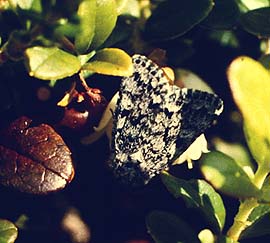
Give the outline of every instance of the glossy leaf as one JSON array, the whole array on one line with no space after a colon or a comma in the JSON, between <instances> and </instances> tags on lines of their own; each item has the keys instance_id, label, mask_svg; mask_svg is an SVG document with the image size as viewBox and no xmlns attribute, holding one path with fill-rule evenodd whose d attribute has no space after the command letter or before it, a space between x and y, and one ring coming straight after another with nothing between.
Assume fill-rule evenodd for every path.
<instances>
[{"instance_id":1,"label":"glossy leaf","mask_svg":"<svg viewBox=\"0 0 270 243\"><path fill-rule=\"evenodd\" d=\"M270 6L270 1L268 0L238 0L238 2L244 5L246 9L251 10L252 10L265 7Z\"/></svg>"},{"instance_id":2,"label":"glossy leaf","mask_svg":"<svg viewBox=\"0 0 270 243\"><path fill-rule=\"evenodd\" d=\"M128 0L125 5L121 8L121 10L120 14L123 15L130 16L135 18L139 18L140 16L140 6L138 1L136 0ZM124 3L125 0L123 0Z\"/></svg>"},{"instance_id":3,"label":"glossy leaf","mask_svg":"<svg viewBox=\"0 0 270 243\"><path fill-rule=\"evenodd\" d=\"M76 50L80 53L85 53L88 49L89 48L91 43L94 36L95 30L96 9L96 0L85 0L80 3L78 11L78 15L80 18L80 31L76 34L75 39L75 44Z\"/></svg>"},{"instance_id":4,"label":"glossy leaf","mask_svg":"<svg viewBox=\"0 0 270 243\"><path fill-rule=\"evenodd\" d=\"M258 163L268 163L270 160L270 97L270 72L264 68L262 64L248 57L243 56L234 60L229 67L228 72L228 77L233 96L243 116L244 122L244 129L248 145L253 156Z\"/></svg>"},{"instance_id":5,"label":"glossy leaf","mask_svg":"<svg viewBox=\"0 0 270 243\"><path fill-rule=\"evenodd\" d=\"M208 229L204 229L198 234L199 240L200 238L201 243L215 243L215 237L213 233Z\"/></svg>"},{"instance_id":6,"label":"glossy leaf","mask_svg":"<svg viewBox=\"0 0 270 243\"><path fill-rule=\"evenodd\" d=\"M81 66L80 62L78 58L56 47L45 47L37 46L26 49L25 53L26 61L26 65L28 69L29 75L43 80L49 80L54 79L52 80L61 79L70 76L76 73L80 70Z\"/></svg>"},{"instance_id":7,"label":"glossy leaf","mask_svg":"<svg viewBox=\"0 0 270 243\"><path fill-rule=\"evenodd\" d=\"M91 49L96 49L104 43L105 41L109 36L114 28L116 24L117 16L117 8L116 1L114 0L96 0L96 13L95 28L95 32L91 45Z\"/></svg>"},{"instance_id":8,"label":"glossy leaf","mask_svg":"<svg viewBox=\"0 0 270 243\"><path fill-rule=\"evenodd\" d=\"M114 48L106 48L97 52L95 56L90 60L91 62L86 63L83 67L82 69L85 70L94 72L102 74L118 76L129 76L131 75L133 71L133 67L132 62L130 57L127 53L120 49Z\"/></svg>"},{"instance_id":9,"label":"glossy leaf","mask_svg":"<svg viewBox=\"0 0 270 243\"><path fill-rule=\"evenodd\" d=\"M214 2L211 0L199 0L201 1L193 0L181 0L183 1L175 0L169 0L160 3L146 23L144 32L146 37L151 40L159 40L170 39L175 38L182 35L188 31L205 18L210 12L214 6Z\"/></svg>"},{"instance_id":10,"label":"glossy leaf","mask_svg":"<svg viewBox=\"0 0 270 243\"><path fill-rule=\"evenodd\" d=\"M205 181L201 180L195 180L187 181L177 178L166 173L162 173L162 180L165 185L171 194L172 193L176 199L180 197L184 199L188 207L195 208L201 210L206 217L207 220L210 221L216 230L220 231L223 229L225 221L225 210L224 205L222 199L218 193Z\"/></svg>"},{"instance_id":11,"label":"glossy leaf","mask_svg":"<svg viewBox=\"0 0 270 243\"><path fill-rule=\"evenodd\" d=\"M255 9L246 13L241 16L240 21L241 26L248 32L257 36L264 37L270 37L269 14L270 16L270 7L264 7L266 8Z\"/></svg>"},{"instance_id":12,"label":"glossy leaf","mask_svg":"<svg viewBox=\"0 0 270 243\"><path fill-rule=\"evenodd\" d=\"M249 216L248 221L249 223L250 221L250 226L245 229L242 233L240 237L241 239L248 238L256 237L265 235L270 234L270 206L268 205L259 205L259 206L255 208Z\"/></svg>"},{"instance_id":13,"label":"glossy leaf","mask_svg":"<svg viewBox=\"0 0 270 243\"><path fill-rule=\"evenodd\" d=\"M245 146L240 143L238 143L226 142L220 139L215 139L215 148L219 151L233 158L234 158L235 162L243 169L250 178L254 178L254 164L252 161L250 154Z\"/></svg>"},{"instance_id":14,"label":"glossy leaf","mask_svg":"<svg viewBox=\"0 0 270 243\"><path fill-rule=\"evenodd\" d=\"M16 239L18 235L18 230L16 226L11 222L7 220L3 219L0 219L0 243L11 243L15 242Z\"/></svg>"},{"instance_id":15,"label":"glossy leaf","mask_svg":"<svg viewBox=\"0 0 270 243\"><path fill-rule=\"evenodd\" d=\"M202 159L201 170L206 179L217 189L221 191L226 194L239 198L256 197L260 197L260 192L247 175L237 163L230 157L220 152L216 151L215 152L211 152L204 155Z\"/></svg>"},{"instance_id":16,"label":"glossy leaf","mask_svg":"<svg viewBox=\"0 0 270 243\"><path fill-rule=\"evenodd\" d=\"M23 192L38 194L44 194L64 188L73 178L74 174L74 170L70 151L60 136L47 124L34 125L31 119L24 117L20 117L1 133L0 140L0 183L6 186L12 187Z\"/></svg>"},{"instance_id":17,"label":"glossy leaf","mask_svg":"<svg viewBox=\"0 0 270 243\"><path fill-rule=\"evenodd\" d=\"M15 6L25 10L30 9L34 0L12 0L10 1L9 1L12 6L13 4L14 8Z\"/></svg>"},{"instance_id":18,"label":"glossy leaf","mask_svg":"<svg viewBox=\"0 0 270 243\"><path fill-rule=\"evenodd\" d=\"M261 191L262 189L262 194L260 199L259 197L259 202L263 204L268 203L270 203L270 177L268 176L265 180L264 182Z\"/></svg>"},{"instance_id":19,"label":"glossy leaf","mask_svg":"<svg viewBox=\"0 0 270 243\"><path fill-rule=\"evenodd\" d=\"M122 11L128 3L129 2L131 1L125 0L115 0L116 2L117 8L117 12L119 16L122 12Z\"/></svg>"},{"instance_id":20,"label":"glossy leaf","mask_svg":"<svg viewBox=\"0 0 270 243\"><path fill-rule=\"evenodd\" d=\"M200 242L194 232L192 228L186 224L186 223L176 216L170 213L159 211L154 211L147 215L146 219L146 223L148 231L151 235L155 241L157 243L198 243Z\"/></svg>"},{"instance_id":21,"label":"glossy leaf","mask_svg":"<svg viewBox=\"0 0 270 243\"><path fill-rule=\"evenodd\" d=\"M213 9L210 13L208 17L202 22L202 25L208 28L215 29L231 29L236 23L240 14L240 12L235 0L216 0Z\"/></svg>"}]
</instances>

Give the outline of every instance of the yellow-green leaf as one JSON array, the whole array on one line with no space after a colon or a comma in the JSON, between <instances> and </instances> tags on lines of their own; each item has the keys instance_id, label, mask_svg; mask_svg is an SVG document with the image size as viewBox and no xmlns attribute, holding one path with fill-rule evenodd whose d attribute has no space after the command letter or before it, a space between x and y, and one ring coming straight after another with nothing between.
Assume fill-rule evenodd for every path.
<instances>
[{"instance_id":1,"label":"yellow-green leaf","mask_svg":"<svg viewBox=\"0 0 270 243\"><path fill-rule=\"evenodd\" d=\"M248 176L243 170L235 161L234 159L220 152L216 151L212 151L212 152L205 154L201 160L201 169L202 173L207 180L217 189L221 191L226 194L239 198L258 197L262 196L260 190L256 187Z\"/></svg>"},{"instance_id":2,"label":"yellow-green leaf","mask_svg":"<svg viewBox=\"0 0 270 243\"><path fill-rule=\"evenodd\" d=\"M40 79L45 80L55 80L67 77L72 75L76 73L80 70L81 66L80 62L77 57L74 56L56 47L45 47L37 46L26 49L25 54L26 60L26 65L30 76L33 76Z\"/></svg>"},{"instance_id":3,"label":"yellow-green leaf","mask_svg":"<svg viewBox=\"0 0 270 243\"><path fill-rule=\"evenodd\" d=\"M18 231L16 227L13 223L9 221L4 219L0 219L0 243L13 243L16 239L18 235Z\"/></svg>"},{"instance_id":4,"label":"yellow-green leaf","mask_svg":"<svg viewBox=\"0 0 270 243\"><path fill-rule=\"evenodd\" d=\"M119 16L122 12L122 11L128 3L130 1L126 0L115 0L116 2L117 8L117 12Z\"/></svg>"},{"instance_id":5,"label":"yellow-green leaf","mask_svg":"<svg viewBox=\"0 0 270 243\"><path fill-rule=\"evenodd\" d=\"M243 116L244 122L244 129L247 141L248 144L253 156L258 163L270 162L270 74L268 70L264 68L262 64L248 57L242 56L233 61L229 67L228 72L228 77L233 96Z\"/></svg>"},{"instance_id":6,"label":"yellow-green leaf","mask_svg":"<svg viewBox=\"0 0 270 243\"><path fill-rule=\"evenodd\" d=\"M133 72L133 67L131 58L127 53L120 49L114 48L106 48L97 52L95 56L91 59L91 62L87 63L83 66L83 70L91 71L94 72L107 75L120 76L130 76Z\"/></svg>"},{"instance_id":7,"label":"yellow-green leaf","mask_svg":"<svg viewBox=\"0 0 270 243\"><path fill-rule=\"evenodd\" d=\"M96 0L97 5L96 6L96 15L95 28L95 32L91 45L91 49L95 49L102 45L104 42L109 36L114 28L116 24L117 16L117 8L116 1L114 0Z\"/></svg>"},{"instance_id":8,"label":"yellow-green leaf","mask_svg":"<svg viewBox=\"0 0 270 243\"><path fill-rule=\"evenodd\" d=\"M80 31L76 34L75 39L75 46L78 52L81 53L85 53L89 47L92 41L95 31L96 8L96 0L83 0L80 4L78 10L78 15L80 18Z\"/></svg>"}]
</instances>

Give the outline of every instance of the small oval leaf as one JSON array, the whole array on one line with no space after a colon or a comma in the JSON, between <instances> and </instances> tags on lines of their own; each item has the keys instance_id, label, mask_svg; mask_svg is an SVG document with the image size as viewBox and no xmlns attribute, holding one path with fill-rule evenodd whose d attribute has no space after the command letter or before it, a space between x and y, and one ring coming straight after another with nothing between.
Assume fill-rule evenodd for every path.
<instances>
[{"instance_id":1,"label":"small oval leaf","mask_svg":"<svg viewBox=\"0 0 270 243\"><path fill-rule=\"evenodd\" d=\"M114 0L97 0L96 3L96 13L95 28L95 32L91 45L91 49L96 49L104 43L105 41L109 36L114 28L116 24L117 16L117 8L116 1Z\"/></svg>"},{"instance_id":2,"label":"small oval leaf","mask_svg":"<svg viewBox=\"0 0 270 243\"><path fill-rule=\"evenodd\" d=\"M205 177L214 187L227 194L238 198L257 197L261 196L260 190L252 183L250 179L247 175L237 163L230 157L222 153L217 151L213 151L204 155L202 159L201 171Z\"/></svg>"},{"instance_id":3,"label":"small oval leaf","mask_svg":"<svg viewBox=\"0 0 270 243\"><path fill-rule=\"evenodd\" d=\"M95 56L91 59L91 62L85 64L82 69L85 70L94 72L107 75L120 76L130 76L133 72L133 67L131 58L127 53L120 49L114 48L106 48L97 52Z\"/></svg>"},{"instance_id":4,"label":"small oval leaf","mask_svg":"<svg viewBox=\"0 0 270 243\"><path fill-rule=\"evenodd\" d=\"M161 178L163 182L169 191L177 198L182 197L185 201L188 207L196 208L202 211L208 220L215 228L215 230L220 231L223 229L225 221L225 208L222 199L218 193L214 190L212 186L205 181L201 180L196 180L186 181L182 179L177 178L168 174L169 173L163 173Z\"/></svg>"},{"instance_id":5,"label":"small oval leaf","mask_svg":"<svg viewBox=\"0 0 270 243\"><path fill-rule=\"evenodd\" d=\"M192 228L179 218L173 214L161 211L152 211L146 218L146 224L149 232L153 238L157 243L198 243L200 242Z\"/></svg>"},{"instance_id":6,"label":"small oval leaf","mask_svg":"<svg viewBox=\"0 0 270 243\"><path fill-rule=\"evenodd\" d=\"M11 243L15 242L16 239L18 235L18 231L16 226L11 222L7 220L4 219L0 219L0 243Z\"/></svg>"},{"instance_id":7,"label":"small oval leaf","mask_svg":"<svg viewBox=\"0 0 270 243\"><path fill-rule=\"evenodd\" d=\"M30 75L43 80L52 80L61 79L72 75L76 73L80 70L81 66L80 62L78 58L56 47L45 47L37 46L26 49L25 53L26 61L26 66Z\"/></svg>"},{"instance_id":8,"label":"small oval leaf","mask_svg":"<svg viewBox=\"0 0 270 243\"><path fill-rule=\"evenodd\" d=\"M199 0L201 1L193 0L181 0L183 1L175 0L170 0L161 2L150 17L146 23L144 32L146 37L151 40L163 40L175 38L182 35L188 31L205 18L210 12L214 6L214 2L211 0Z\"/></svg>"},{"instance_id":9,"label":"small oval leaf","mask_svg":"<svg viewBox=\"0 0 270 243\"><path fill-rule=\"evenodd\" d=\"M91 43L94 36L95 28L96 8L96 0L85 0L80 3L78 10L78 15L80 18L80 31L76 34L75 39L75 44L76 50L80 53L85 53L88 49L89 48Z\"/></svg>"},{"instance_id":10,"label":"small oval leaf","mask_svg":"<svg viewBox=\"0 0 270 243\"><path fill-rule=\"evenodd\" d=\"M262 64L248 57L242 56L234 60L230 65L227 73L231 90L235 101L237 104L244 118L244 129L248 145L255 160L259 163L269 163L270 159L270 94L270 74L268 70L264 68Z\"/></svg>"},{"instance_id":11,"label":"small oval leaf","mask_svg":"<svg viewBox=\"0 0 270 243\"><path fill-rule=\"evenodd\" d=\"M225 30L230 29L236 25L236 23L240 14L240 12L237 4L235 0L216 0L213 9L207 17L202 23L201 25L202 25L208 28L215 29L221 29Z\"/></svg>"},{"instance_id":12,"label":"small oval leaf","mask_svg":"<svg viewBox=\"0 0 270 243\"><path fill-rule=\"evenodd\" d=\"M256 9L248 12L242 15L240 19L240 23L243 28L248 32L257 36L264 37L270 37L269 14L270 16L270 7L266 7L264 8Z\"/></svg>"},{"instance_id":13,"label":"small oval leaf","mask_svg":"<svg viewBox=\"0 0 270 243\"><path fill-rule=\"evenodd\" d=\"M60 136L47 124L33 125L32 120L26 117L21 117L16 120L6 129L2 133L0 139L0 183L4 185L9 186L24 192L38 194L43 194L64 188L73 178L74 174L74 170L70 151Z\"/></svg>"}]
</instances>

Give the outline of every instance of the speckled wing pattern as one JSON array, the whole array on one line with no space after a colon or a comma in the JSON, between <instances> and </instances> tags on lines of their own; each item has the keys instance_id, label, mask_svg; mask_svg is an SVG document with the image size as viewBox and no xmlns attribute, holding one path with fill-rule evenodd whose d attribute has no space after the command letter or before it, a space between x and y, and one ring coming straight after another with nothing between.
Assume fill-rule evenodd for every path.
<instances>
[{"instance_id":1,"label":"speckled wing pattern","mask_svg":"<svg viewBox=\"0 0 270 243\"><path fill-rule=\"evenodd\" d=\"M115 176L124 184L135 186L140 186L148 183L150 179L169 167L173 160L186 150L196 138L204 132L206 128L210 126L215 118L221 113L223 106L223 102L216 95L205 92L183 88L182 89L174 85L170 85L166 76L160 67L144 56L136 54L132 58L134 68L134 72L132 76L123 78L120 86L119 97L113 117L113 126L111 148L112 150L109 164Z\"/></svg>"}]
</instances>

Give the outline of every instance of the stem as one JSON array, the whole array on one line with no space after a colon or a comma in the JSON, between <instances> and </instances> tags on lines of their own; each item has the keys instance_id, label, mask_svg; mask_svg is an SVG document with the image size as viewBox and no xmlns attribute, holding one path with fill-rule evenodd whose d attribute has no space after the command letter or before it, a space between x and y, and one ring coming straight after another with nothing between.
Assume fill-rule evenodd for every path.
<instances>
[{"instance_id":1,"label":"stem","mask_svg":"<svg viewBox=\"0 0 270 243\"><path fill-rule=\"evenodd\" d=\"M89 91L90 89L87 83L86 82L86 81L83 76L82 71L81 73L80 71L79 76L81 83L82 87L86 90L84 91Z\"/></svg>"},{"instance_id":2,"label":"stem","mask_svg":"<svg viewBox=\"0 0 270 243\"><path fill-rule=\"evenodd\" d=\"M234 222L232 226L227 233L227 236L237 242L242 232L249 224L248 218L250 214L257 205L258 207L258 203L256 198L248 198L250 199L246 199L243 203L240 204L238 213L237 214L234 219Z\"/></svg>"},{"instance_id":3,"label":"stem","mask_svg":"<svg viewBox=\"0 0 270 243\"><path fill-rule=\"evenodd\" d=\"M266 164L268 163L264 163L261 165L259 165L257 170L255 174L253 179L253 183L260 189L261 189L265 180L269 173L269 169L267 165Z\"/></svg>"},{"instance_id":4,"label":"stem","mask_svg":"<svg viewBox=\"0 0 270 243\"><path fill-rule=\"evenodd\" d=\"M257 198L249 198L240 203L239 210L237 214L234 219L234 223L229 230L228 229L227 236L237 242L241 234L250 224L248 220L249 216L254 209L259 205ZM253 179L253 183L259 188L257 189L261 189L266 178L269 173L269 171L264 164L263 165L259 165Z\"/></svg>"}]
</instances>

